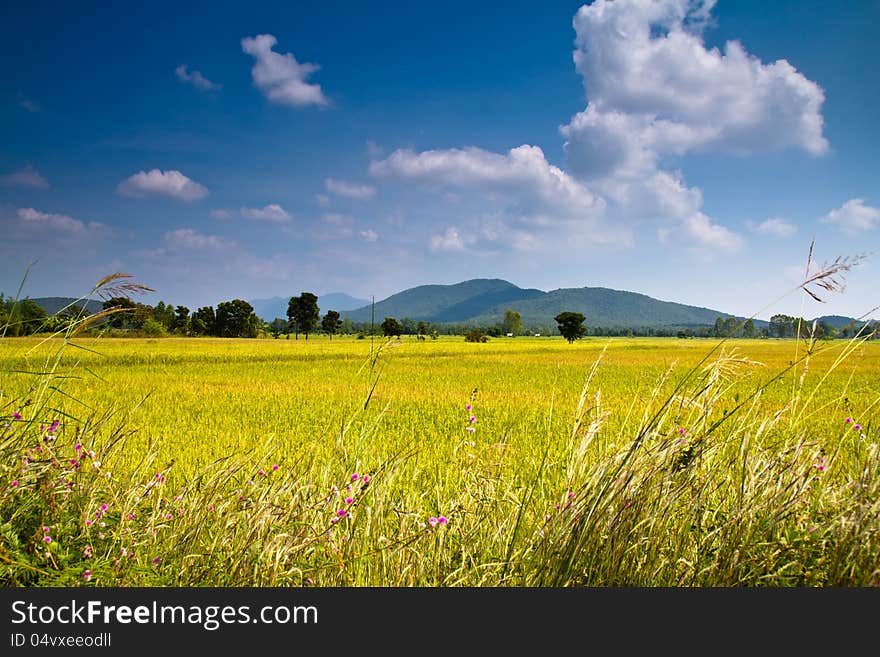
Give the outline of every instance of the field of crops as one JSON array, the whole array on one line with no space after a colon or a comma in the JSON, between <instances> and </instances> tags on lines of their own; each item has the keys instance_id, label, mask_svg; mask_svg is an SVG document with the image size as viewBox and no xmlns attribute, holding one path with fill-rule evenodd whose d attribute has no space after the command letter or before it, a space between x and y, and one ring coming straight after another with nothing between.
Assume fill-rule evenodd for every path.
<instances>
[{"instance_id":1,"label":"field of crops","mask_svg":"<svg viewBox=\"0 0 880 657\"><path fill-rule=\"evenodd\" d=\"M9 585L479 585L880 585L880 478L876 405L880 389L880 343L732 340L715 350L718 340L590 338L569 344L560 338L498 338L481 345L446 336L434 341L311 337L307 340L147 339L4 340L0 345L0 417L10 418L2 436L2 583Z\"/></svg>"}]
</instances>

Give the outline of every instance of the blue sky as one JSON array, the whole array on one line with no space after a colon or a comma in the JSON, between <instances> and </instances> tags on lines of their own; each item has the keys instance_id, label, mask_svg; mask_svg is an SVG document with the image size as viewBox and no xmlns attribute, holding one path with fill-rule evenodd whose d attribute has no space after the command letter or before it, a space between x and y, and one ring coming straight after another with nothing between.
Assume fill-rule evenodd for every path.
<instances>
[{"instance_id":1,"label":"blue sky","mask_svg":"<svg viewBox=\"0 0 880 657\"><path fill-rule=\"evenodd\" d=\"M880 3L601 0L591 3L348 3L344 2L219 4L22 3L5 8L1 22L0 156L0 290L14 293L28 264L34 261L24 292L31 296L80 296L105 274L121 270L157 290L144 299L200 307L228 299L339 292L376 300L415 285L493 276L538 289L600 285L750 316L798 284L813 237L816 263L878 251L880 228L879 126L877 121ZM802 313L860 316L878 305L878 252L848 272L844 294L826 294L826 304L808 300ZM801 314L802 295L793 293L763 312Z\"/></svg>"}]
</instances>

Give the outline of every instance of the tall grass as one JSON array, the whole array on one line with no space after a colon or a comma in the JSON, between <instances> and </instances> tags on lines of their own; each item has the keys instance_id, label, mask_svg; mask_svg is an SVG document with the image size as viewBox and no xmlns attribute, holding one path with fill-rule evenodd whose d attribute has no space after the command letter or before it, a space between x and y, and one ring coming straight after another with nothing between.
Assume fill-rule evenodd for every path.
<instances>
[{"instance_id":1,"label":"tall grass","mask_svg":"<svg viewBox=\"0 0 880 657\"><path fill-rule=\"evenodd\" d=\"M673 364L629 405L606 408L601 386L605 354L598 353L575 400L554 389L541 426L510 423L497 433L486 433L482 419L493 411L476 389L461 403L455 431L439 446L426 441L417 428L393 444L384 439L395 410L394 398L381 398L383 366L398 357L393 341L371 349L351 384L359 397L347 405L342 422L320 442L291 449L271 431L245 449L223 449L224 435L204 435L200 426L180 427L190 440L211 441L222 448L195 469L131 418L137 408L99 407L70 391L81 376L102 385L91 364L101 351L76 336L101 317L81 315L66 331L30 351L46 359L23 373L32 381L24 395L2 385L0 402L0 583L6 586L618 586L872 586L880 584L880 453L876 423L877 397L864 397L839 370L865 346L866 334L835 345L809 339L790 361L744 390L743 373L759 366L722 341L684 372ZM91 292L98 295L126 279L109 277ZM438 419L424 413L424 427Z\"/></svg>"}]
</instances>

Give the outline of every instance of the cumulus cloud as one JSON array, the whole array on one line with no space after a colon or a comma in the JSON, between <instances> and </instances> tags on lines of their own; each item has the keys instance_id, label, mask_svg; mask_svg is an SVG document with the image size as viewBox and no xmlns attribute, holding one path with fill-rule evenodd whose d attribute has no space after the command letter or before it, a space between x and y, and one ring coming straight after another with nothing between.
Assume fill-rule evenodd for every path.
<instances>
[{"instance_id":1,"label":"cumulus cloud","mask_svg":"<svg viewBox=\"0 0 880 657\"><path fill-rule=\"evenodd\" d=\"M880 209L865 204L863 198L853 198L844 203L841 207L830 211L820 220L824 223L828 223L837 226L848 235L855 235L860 232L874 229L880 222Z\"/></svg>"},{"instance_id":2,"label":"cumulus cloud","mask_svg":"<svg viewBox=\"0 0 880 657\"><path fill-rule=\"evenodd\" d=\"M170 251L185 250L213 251L227 249L233 247L235 243L217 235L207 235L190 228L181 228L165 233L163 239L164 248Z\"/></svg>"},{"instance_id":3,"label":"cumulus cloud","mask_svg":"<svg viewBox=\"0 0 880 657\"><path fill-rule=\"evenodd\" d=\"M369 185L338 180L332 178L328 178L324 181L327 191L338 196L356 199L367 199L371 198L375 195L376 191L375 187Z\"/></svg>"},{"instance_id":4,"label":"cumulus cloud","mask_svg":"<svg viewBox=\"0 0 880 657\"><path fill-rule=\"evenodd\" d=\"M375 231L371 229L359 231L359 235L367 242L376 242L379 236Z\"/></svg>"},{"instance_id":5,"label":"cumulus cloud","mask_svg":"<svg viewBox=\"0 0 880 657\"><path fill-rule=\"evenodd\" d=\"M95 230L100 229L103 225L96 222L92 222L86 223L63 214L47 213L35 210L34 208L20 208L17 213L19 218L25 226L32 227L51 228L50 229L73 235L83 235L89 230Z\"/></svg>"},{"instance_id":6,"label":"cumulus cloud","mask_svg":"<svg viewBox=\"0 0 880 657\"><path fill-rule=\"evenodd\" d=\"M299 63L291 53L281 54L272 50L278 40L271 34L263 34L253 37L246 37L241 40L242 50L257 60L252 69L253 84L272 102L293 107L313 105L323 106L329 103L319 84L310 84L305 81L311 74L319 70L319 65L308 63Z\"/></svg>"},{"instance_id":7,"label":"cumulus cloud","mask_svg":"<svg viewBox=\"0 0 880 657\"><path fill-rule=\"evenodd\" d=\"M134 197L163 196L185 201L193 201L207 196L209 192L205 187L184 175L179 171L173 170L163 171L156 168L148 172L140 171L120 183L117 187L117 193L123 196Z\"/></svg>"},{"instance_id":8,"label":"cumulus cloud","mask_svg":"<svg viewBox=\"0 0 880 657\"><path fill-rule=\"evenodd\" d=\"M430 248L434 251L448 251L461 252L465 250L465 243L459 231L454 225L447 228L443 234L432 236L430 240Z\"/></svg>"},{"instance_id":9,"label":"cumulus cloud","mask_svg":"<svg viewBox=\"0 0 880 657\"><path fill-rule=\"evenodd\" d=\"M559 168L548 163L542 150L538 146L522 145L502 155L474 147L459 149L433 150L417 153L411 150L397 150L384 160L371 162L369 173L378 178L416 181L430 185L477 190L493 194L502 194L514 201L522 212L534 214L562 214L567 216L594 217L601 214L605 206L604 201Z\"/></svg>"},{"instance_id":10,"label":"cumulus cloud","mask_svg":"<svg viewBox=\"0 0 880 657\"><path fill-rule=\"evenodd\" d=\"M268 204L262 208L244 207L240 208L240 212L242 217L250 219L282 223L289 221L293 216L278 204Z\"/></svg>"},{"instance_id":11,"label":"cumulus cloud","mask_svg":"<svg viewBox=\"0 0 880 657\"><path fill-rule=\"evenodd\" d=\"M776 237L788 237L794 234L797 230L796 226L781 218L769 218L759 223L749 222L747 224L748 228L757 234Z\"/></svg>"},{"instance_id":12,"label":"cumulus cloud","mask_svg":"<svg viewBox=\"0 0 880 657\"><path fill-rule=\"evenodd\" d=\"M816 154L825 154L829 145L822 134L824 91L783 59L765 64L751 54L738 41L728 41L722 50L706 47L701 33L715 0L658 0L650 3L639 0L598 0L579 9L573 22L576 33L575 65L584 80L589 100L587 108L562 129L570 163L582 176L595 177L654 167L659 156L697 151L748 153L794 147Z\"/></svg>"},{"instance_id":13,"label":"cumulus cloud","mask_svg":"<svg viewBox=\"0 0 880 657\"><path fill-rule=\"evenodd\" d=\"M213 82L204 77L201 72L197 70L189 71L187 65L180 65L175 69L175 73L179 80L192 86L202 91L216 91L221 89L222 85Z\"/></svg>"},{"instance_id":14,"label":"cumulus cloud","mask_svg":"<svg viewBox=\"0 0 880 657\"><path fill-rule=\"evenodd\" d=\"M6 187L18 186L22 187L45 188L49 187L48 181L35 170L32 166L28 164L22 169L16 172L6 175L0 176L0 184Z\"/></svg>"},{"instance_id":15,"label":"cumulus cloud","mask_svg":"<svg viewBox=\"0 0 880 657\"><path fill-rule=\"evenodd\" d=\"M722 49L707 47L701 33L710 20L714 0L599 0L581 7L572 22L577 35L573 60L584 81L588 101L585 109L560 128L570 172L617 205L616 210L629 219L672 221L675 226L662 228L662 234L677 234L704 246L729 250L739 248L743 239L703 214L701 190L687 186L680 173L664 170L661 165L671 157L700 152L748 154L794 147L819 156L827 151L821 108L825 98L822 89L783 59L770 63L761 62L736 41L728 41ZM779 224L769 224L762 229L768 235L787 230Z\"/></svg>"}]
</instances>

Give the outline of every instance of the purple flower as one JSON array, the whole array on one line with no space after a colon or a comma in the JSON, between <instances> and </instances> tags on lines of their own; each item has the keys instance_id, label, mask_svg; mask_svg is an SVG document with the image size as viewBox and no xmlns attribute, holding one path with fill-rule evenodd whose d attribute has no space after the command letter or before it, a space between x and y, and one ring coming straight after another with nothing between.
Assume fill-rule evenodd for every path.
<instances>
[{"instance_id":1,"label":"purple flower","mask_svg":"<svg viewBox=\"0 0 880 657\"><path fill-rule=\"evenodd\" d=\"M862 427L860 424L855 424L853 427L853 429L857 431L861 431Z\"/></svg>"},{"instance_id":2,"label":"purple flower","mask_svg":"<svg viewBox=\"0 0 880 657\"><path fill-rule=\"evenodd\" d=\"M44 543L48 544L52 542L52 538L48 535L46 535L45 537L44 535L43 542L46 542Z\"/></svg>"},{"instance_id":3,"label":"purple flower","mask_svg":"<svg viewBox=\"0 0 880 657\"><path fill-rule=\"evenodd\" d=\"M344 509L339 509L336 514L339 518L343 518L347 516L348 512Z\"/></svg>"},{"instance_id":4,"label":"purple flower","mask_svg":"<svg viewBox=\"0 0 880 657\"><path fill-rule=\"evenodd\" d=\"M438 518L434 517L430 517L428 521L429 525L433 528L434 527L438 524L439 520Z\"/></svg>"},{"instance_id":5,"label":"purple flower","mask_svg":"<svg viewBox=\"0 0 880 657\"><path fill-rule=\"evenodd\" d=\"M359 476L357 473L353 473L351 476L351 480L354 481L355 481L359 480Z\"/></svg>"},{"instance_id":6,"label":"purple flower","mask_svg":"<svg viewBox=\"0 0 880 657\"><path fill-rule=\"evenodd\" d=\"M471 423L475 423L476 419L476 417L474 416L470 416L469 421Z\"/></svg>"},{"instance_id":7,"label":"purple flower","mask_svg":"<svg viewBox=\"0 0 880 657\"><path fill-rule=\"evenodd\" d=\"M22 420L22 416L18 411L14 411L16 412L13 412L12 416L14 420Z\"/></svg>"},{"instance_id":8,"label":"purple flower","mask_svg":"<svg viewBox=\"0 0 880 657\"><path fill-rule=\"evenodd\" d=\"M444 525L448 523L448 519L444 516L441 515L441 516L437 518L438 523L442 525Z\"/></svg>"},{"instance_id":9,"label":"purple flower","mask_svg":"<svg viewBox=\"0 0 880 657\"><path fill-rule=\"evenodd\" d=\"M466 408L467 411L471 411L472 410L472 406L471 404L467 404L465 408Z\"/></svg>"},{"instance_id":10,"label":"purple flower","mask_svg":"<svg viewBox=\"0 0 880 657\"><path fill-rule=\"evenodd\" d=\"M19 484L18 480L13 480L11 483L11 487L14 488L18 487L19 485Z\"/></svg>"},{"instance_id":11,"label":"purple flower","mask_svg":"<svg viewBox=\"0 0 880 657\"><path fill-rule=\"evenodd\" d=\"M75 446L75 451L77 451L77 452L82 450L82 446L80 443L76 443Z\"/></svg>"},{"instance_id":12,"label":"purple flower","mask_svg":"<svg viewBox=\"0 0 880 657\"><path fill-rule=\"evenodd\" d=\"M265 472L261 469L258 471L258 475L261 476L265 476Z\"/></svg>"},{"instance_id":13,"label":"purple flower","mask_svg":"<svg viewBox=\"0 0 880 657\"><path fill-rule=\"evenodd\" d=\"M354 501L355 500L351 497L347 497L346 499L345 497L345 503L349 505L351 505Z\"/></svg>"},{"instance_id":14,"label":"purple flower","mask_svg":"<svg viewBox=\"0 0 880 657\"><path fill-rule=\"evenodd\" d=\"M851 424L852 422L852 418L850 417L846 417L845 420L845 424Z\"/></svg>"},{"instance_id":15,"label":"purple flower","mask_svg":"<svg viewBox=\"0 0 880 657\"><path fill-rule=\"evenodd\" d=\"M364 484L369 483L369 482L371 478L369 475L365 474L362 476L362 480Z\"/></svg>"},{"instance_id":16,"label":"purple flower","mask_svg":"<svg viewBox=\"0 0 880 657\"><path fill-rule=\"evenodd\" d=\"M686 430L683 428L679 428L678 431L679 434L683 436L684 434L685 436Z\"/></svg>"},{"instance_id":17,"label":"purple flower","mask_svg":"<svg viewBox=\"0 0 880 657\"><path fill-rule=\"evenodd\" d=\"M109 506L105 503L101 505L100 509L102 512L107 511L108 507Z\"/></svg>"},{"instance_id":18,"label":"purple flower","mask_svg":"<svg viewBox=\"0 0 880 657\"><path fill-rule=\"evenodd\" d=\"M90 570L85 570L83 574L83 579L87 582L91 580L92 574Z\"/></svg>"},{"instance_id":19,"label":"purple flower","mask_svg":"<svg viewBox=\"0 0 880 657\"><path fill-rule=\"evenodd\" d=\"M87 527L92 525L92 520L88 519L86 521L85 519L85 524Z\"/></svg>"},{"instance_id":20,"label":"purple flower","mask_svg":"<svg viewBox=\"0 0 880 657\"><path fill-rule=\"evenodd\" d=\"M133 520L135 519L135 515L130 513L126 515L128 520Z\"/></svg>"},{"instance_id":21,"label":"purple flower","mask_svg":"<svg viewBox=\"0 0 880 657\"><path fill-rule=\"evenodd\" d=\"M272 471L277 471L279 469L279 465L275 464L271 467Z\"/></svg>"},{"instance_id":22,"label":"purple flower","mask_svg":"<svg viewBox=\"0 0 880 657\"><path fill-rule=\"evenodd\" d=\"M152 563L155 564L159 564L161 560L160 557L157 556L152 559Z\"/></svg>"}]
</instances>

